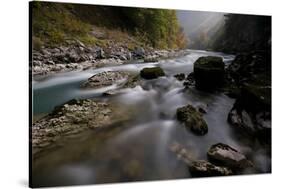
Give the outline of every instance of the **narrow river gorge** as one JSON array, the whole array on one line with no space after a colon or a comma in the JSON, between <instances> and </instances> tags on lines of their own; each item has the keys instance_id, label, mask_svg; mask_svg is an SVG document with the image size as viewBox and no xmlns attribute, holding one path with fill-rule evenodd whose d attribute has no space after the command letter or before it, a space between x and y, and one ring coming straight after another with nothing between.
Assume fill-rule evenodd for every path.
<instances>
[{"instance_id":1,"label":"narrow river gorge","mask_svg":"<svg viewBox=\"0 0 281 189\"><path fill-rule=\"evenodd\" d=\"M58 141L55 148L50 148L34 159L32 170L34 186L66 185L120 182L185 178L192 177L184 162L178 160L177 155L171 151L171 146L176 143L182 144L188 150L194 159L207 160L207 151L213 144L220 143L228 144L243 153L253 162L254 166L243 170L242 174L266 173L271 171L271 159L269 149L255 140L248 140L239 136L228 123L227 118L233 106L235 99L230 98L222 92L203 92L198 90L193 86L185 88L182 81L177 80L174 75L181 73L190 74L193 70L193 63L201 56L215 56L222 57L226 68L236 56L215 52L192 50L186 50L186 56L145 63L138 61L115 66L108 66L84 70L54 74L49 76L38 76L33 78L33 119L37 120L52 112L56 106L63 104L72 99L94 99L101 102L117 103L120 108L120 112L128 112L130 119L119 122L107 129L95 130L85 130L69 137L65 140ZM118 89L119 85L115 84L95 89L83 89L80 85L93 75L106 71L124 71L137 74L144 68L157 66L164 70L165 75L156 79L146 80L142 79L142 86L138 85L133 88L122 88L119 93L111 95L105 95L106 92ZM197 107L202 107L206 112L203 117L208 126L208 133L203 136L197 136L184 127L176 118L176 109L188 104Z\"/></svg>"}]
</instances>

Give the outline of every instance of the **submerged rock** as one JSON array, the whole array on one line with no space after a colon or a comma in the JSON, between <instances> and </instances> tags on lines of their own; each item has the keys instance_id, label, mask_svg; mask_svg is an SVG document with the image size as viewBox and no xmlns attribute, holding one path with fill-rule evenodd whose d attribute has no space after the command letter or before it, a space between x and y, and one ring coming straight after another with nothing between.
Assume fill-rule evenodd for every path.
<instances>
[{"instance_id":1,"label":"submerged rock","mask_svg":"<svg viewBox=\"0 0 281 189\"><path fill-rule=\"evenodd\" d=\"M224 72L225 74L224 68L224 64L221 57L208 56L206 57L200 57L194 64L194 71L195 85L197 89L209 91L216 89L218 87L222 86L224 82Z\"/></svg>"},{"instance_id":2,"label":"submerged rock","mask_svg":"<svg viewBox=\"0 0 281 189\"><path fill-rule=\"evenodd\" d=\"M252 162L247 159L246 156L237 150L233 148L228 145L221 143L217 143L219 144L212 145L209 150L207 154L210 160L221 164L224 166L226 166L236 170L239 169L243 169L254 166L253 165Z\"/></svg>"},{"instance_id":3,"label":"submerged rock","mask_svg":"<svg viewBox=\"0 0 281 189\"><path fill-rule=\"evenodd\" d=\"M189 165L190 174L191 172L192 176L199 177L220 176L223 176L232 175L233 173L231 169L226 167L217 166L207 161L203 160L198 160L193 162L192 162L190 166Z\"/></svg>"},{"instance_id":4,"label":"submerged rock","mask_svg":"<svg viewBox=\"0 0 281 189\"><path fill-rule=\"evenodd\" d=\"M136 86L141 84L140 75L131 75L126 82L122 87L123 88L135 88Z\"/></svg>"},{"instance_id":5,"label":"submerged rock","mask_svg":"<svg viewBox=\"0 0 281 189\"><path fill-rule=\"evenodd\" d=\"M106 71L96 74L88 79L87 81L82 84L82 87L85 88L97 88L109 86L115 84L119 81L124 80L122 79L127 79L129 75L128 73L120 71Z\"/></svg>"},{"instance_id":6,"label":"submerged rock","mask_svg":"<svg viewBox=\"0 0 281 189\"><path fill-rule=\"evenodd\" d=\"M174 75L174 76L177 80L182 81L185 79L185 74L183 73L178 74Z\"/></svg>"},{"instance_id":7,"label":"submerged rock","mask_svg":"<svg viewBox=\"0 0 281 189\"><path fill-rule=\"evenodd\" d=\"M163 76L165 76L165 74L162 68L158 67L155 67L151 68L145 68L141 70L140 75L142 78L147 79L153 79Z\"/></svg>"},{"instance_id":8,"label":"submerged rock","mask_svg":"<svg viewBox=\"0 0 281 189\"><path fill-rule=\"evenodd\" d=\"M180 144L176 142L172 143L169 147L170 151L171 151L176 154L177 158L182 161L189 165L190 165L190 164L193 160L194 162L195 156L192 152L193 151L188 150L183 146Z\"/></svg>"},{"instance_id":9,"label":"submerged rock","mask_svg":"<svg viewBox=\"0 0 281 189\"><path fill-rule=\"evenodd\" d=\"M197 109L190 105L188 105L177 109L177 119L185 124L186 128L188 128L193 132L198 135L204 135L208 132L208 128L207 124L203 118L201 113L196 110Z\"/></svg>"}]
</instances>

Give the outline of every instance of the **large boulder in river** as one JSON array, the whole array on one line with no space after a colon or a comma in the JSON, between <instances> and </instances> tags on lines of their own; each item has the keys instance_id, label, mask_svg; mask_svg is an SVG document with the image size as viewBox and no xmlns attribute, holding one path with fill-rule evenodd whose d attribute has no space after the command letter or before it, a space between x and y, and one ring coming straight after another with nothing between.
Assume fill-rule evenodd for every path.
<instances>
[{"instance_id":1,"label":"large boulder in river","mask_svg":"<svg viewBox=\"0 0 281 189\"><path fill-rule=\"evenodd\" d=\"M163 76L165 76L165 74L162 68L158 67L155 67L151 68L145 68L141 70L140 75L142 78L147 79L153 79Z\"/></svg>"},{"instance_id":2,"label":"large boulder in river","mask_svg":"<svg viewBox=\"0 0 281 189\"><path fill-rule=\"evenodd\" d=\"M234 105L228 115L228 121L232 127L238 130L240 134L245 134L252 137L256 137L260 140L264 142L271 142L271 86L264 86L251 83L244 83L241 88L241 92Z\"/></svg>"},{"instance_id":3,"label":"large boulder in river","mask_svg":"<svg viewBox=\"0 0 281 189\"><path fill-rule=\"evenodd\" d=\"M196 160L198 161L194 161L189 165L189 169L192 176L197 177L202 177L219 176L223 176L232 175L233 173L231 169L229 168L215 165L207 161L203 160Z\"/></svg>"},{"instance_id":4,"label":"large boulder in river","mask_svg":"<svg viewBox=\"0 0 281 189\"><path fill-rule=\"evenodd\" d=\"M224 68L225 66L221 57L208 56L206 57L200 57L194 64L194 75L196 88L202 90L210 91L215 89L218 87L222 86L224 82L224 76L225 72Z\"/></svg>"},{"instance_id":5,"label":"large boulder in river","mask_svg":"<svg viewBox=\"0 0 281 189\"><path fill-rule=\"evenodd\" d=\"M190 105L188 105L177 109L177 119L185 124L186 128L190 128L191 131L198 135L204 135L208 132L208 128L207 124L203 118L201 113L196 110L197 109Z\"/></svg>"},{"instance_id":6,"label":"large boulder in river","mask_svg":"<svg viewBox=\"0 0 281 189\"><path fill-rule=\"evenodd\" d=\"M236 170L248 168L253 166L252 162L247 159L246 156L237 150L233 148L228 145L222 143L218 143L216 144L211 146L207 154L209 159L222 165L225 166L229 167Z\"/></svg>"}]
</instances>

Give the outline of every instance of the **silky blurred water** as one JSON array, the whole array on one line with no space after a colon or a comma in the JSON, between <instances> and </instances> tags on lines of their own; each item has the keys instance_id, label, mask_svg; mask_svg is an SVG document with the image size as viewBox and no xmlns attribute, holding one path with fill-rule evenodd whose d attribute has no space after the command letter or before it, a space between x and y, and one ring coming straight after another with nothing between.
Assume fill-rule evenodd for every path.
<instances>
[{"instance_id":1,"label":"silky blurred water","mask_svg":"<svg viewBox=\"0 0 281 189\"><path fill-rule=\"evenodd\" d=\"M183 144L197 159L206 159L206 153L211 145L220 142L228 144L247 154L254 162L256 167L244 173L259 173L271 171L271 160L266 150L254 141L245 142L236 136L227 122L227 115L233 105L234 101L220 92L212 93L200 92L194 88L184 89L183 84L172 76L179 73L190 74L193 70L193 64L199 57L211 55L221 56L227 66L235 56L219 53L202 51L188 50L188 54L182 57L165 60L155 63L134 63L70 73L57 74L48 78L33 81L33 114L36 115L49 112L56 106L74 98L96 98L121 104L125 108L135 111L133 119L109 130L97 132L93 131L87 131L61 144L61 148L49 151L33 161L33 181L35 186L47 186L100 183L134 181L188 178L190 174L185 164L177 160L176 155L169 151L169 147L174 141ZM123 70L138 73L142 68L160 66L165 71L166 76L151 80L143 81L143 89L140 85L134 88L124 89L122 93L112 97L105 97L101 94L119 86L115 85L95 90L84 90L80 88L81 84L94 74L105 71ZM201 136L196 136L180 124L175 118L176 109L187 104L195 106L204 106L207 112L204 116L209 128L208 134Z\"/></svg>"}]
</instances>

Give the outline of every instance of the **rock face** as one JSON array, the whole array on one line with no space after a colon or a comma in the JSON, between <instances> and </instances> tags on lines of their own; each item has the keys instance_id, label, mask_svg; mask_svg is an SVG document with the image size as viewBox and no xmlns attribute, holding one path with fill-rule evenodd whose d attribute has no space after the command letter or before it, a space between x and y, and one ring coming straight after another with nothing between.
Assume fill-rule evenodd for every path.
<instances>
[{"instance_id":1,"label":"rock face","mask_svg":"<svg viewBox=\"0 0 281 189\"><path fill-rule=\"evenodd\" d=\"M190 166L189 167L190 173L195 177L202 177L219 176L224 176L231 175L233 174L232 170L226 167L217 166L207 161L203 160L199 160L192 162Z\"/></svg>"},{"instance_id":2,"label":"rock face","mask_svg":"<svg viewBox=\"0 0 281 189\"><path fill-rule=\"evenodd\" d=\"M196 110L197 109L190 105L188 105L177 109L177 119L185 124L186 128L188 128L193 132L198 135L204 135L208 132L208 128L207 124L203 118L201 113Z\"/></svg>"},{"instance_id":3,"label":"rock face","mask_svg":"<svg viewBox=\"0 0 281 189\"><path fill-rule=\"evenodd\" d=\"M217 162L223 165L224 166L226 166L236 170L243 169L253 166L253 165L242 153L231 147L225 144L219 143L218 144L212 145L209 150L207 154L210 160Z\"/></svg>"},{"instance_id":4,"label":"rock face","mask_svg":"<svg viewBox=\"0 0 281 189\"><path fill-rule=\"evenodd\" d=\"M223 85L224 81L224 72L225 74L224 68L224 64L221 57L218 57L208 56L206 57L200 57L194 64L194 71L195 85L197 89L209 91L214 90L219 87Z\"/></svg>"},{"instance_id":5,"label":"rock face","mask_svg":"<svg viewBox=\"0 0 281 189\"><path fill-rule=\"evenodd\" d=\"M109 86L114 84L124 79L127 79L129 74L125 72L117 71L107 71L103 72L96 74L88 79L85 83L82 84L82 87L87 88L97 88Z\"/></svg>"},{"instance_id":6,"label":"rock face","mask_svg":"<svg viewBox=\"0 0 281 189\"><path fill-rule=\"evenodd\" d=\"M155 67L151 68L145 68L141 70L140 75L142 78L147 79L155 79L162 76L165 76L165 74L162 68L158 67Z\"/></svg>"},{"instance_id":7,"label":"rock face","mask_svg":"<svg viewBox=\"0 0 281 189\"><path fill-rule=\"evenodd\" d=\"M49 147L57 141L66 137L72 135L79 133L87 129L91 129L106 128L106 127L129 119L128 112L117 106L116 105L92 100L88 99L82 100L74 100L76 99L70 101L63 105L56 107L53 112L32 124L32 149L33 155L41 151L47 147Z\"/></svg>"}]
</instances>

